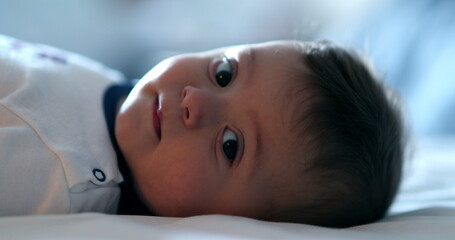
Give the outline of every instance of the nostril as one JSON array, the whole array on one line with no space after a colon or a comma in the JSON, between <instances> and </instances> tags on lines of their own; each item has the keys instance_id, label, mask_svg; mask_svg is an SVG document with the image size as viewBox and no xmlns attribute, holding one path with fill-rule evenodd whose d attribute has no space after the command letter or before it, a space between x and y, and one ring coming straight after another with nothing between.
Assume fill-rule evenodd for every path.
<instances>
[{"instance_id":1,"label":"nostril","mask_svg":"<svg viewBox=\"0 0 455 240\"><path fill-rule=\"evenodd\" d=\"M189 119L190 115L190 113L188 107L185 107L185 115L186 119Z\"/></svg>"},{"instance_id":2,"label":"nostril","mask_svg":"<svg viewBox=\"0 0 455 240\"><path fill-rule=\"evenodd\" d=\"M181 92L180 96L182 100L186 97L187 93L187 88L183 88Z\"/></svg>"}]
</instances>

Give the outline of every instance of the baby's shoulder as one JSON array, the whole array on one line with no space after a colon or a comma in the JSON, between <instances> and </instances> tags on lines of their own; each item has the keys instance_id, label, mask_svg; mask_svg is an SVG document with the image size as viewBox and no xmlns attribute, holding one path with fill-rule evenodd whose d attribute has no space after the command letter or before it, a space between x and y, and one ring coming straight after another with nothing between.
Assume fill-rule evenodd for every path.
<instances>
[{"instance_id":1,"label":"baby's shoulder","mask_svg":"<svg viewBox=\"0 0 455 240\"><path fill-rule=\"evenodd\" d=\"M31 81L35 81L42 85L51 84L57 84L57 80L61 85L82 84L87 86L96 85L105 85L124 81L124 77L121 73L85 56L46 45L42 44L32 43L16 39L11 37L0 35L0 82L2 86L0 90L0 99L8 93L10 93Z\"/></svg>"}]
</instances>

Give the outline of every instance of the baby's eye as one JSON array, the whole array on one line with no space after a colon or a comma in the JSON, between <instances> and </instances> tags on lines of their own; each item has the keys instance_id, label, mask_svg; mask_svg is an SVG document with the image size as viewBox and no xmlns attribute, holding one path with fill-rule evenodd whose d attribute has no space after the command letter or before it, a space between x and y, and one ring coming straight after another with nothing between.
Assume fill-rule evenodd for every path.
<instances>
[{"instance_id":1,"label":"baby's eye","mask_svg":"<svg viewBox=\"0 0 455 240\"><path fill-rule=\"evenodd\" d=\"M238 140L236 134L232 131L228 129L225 129L223 133L222 149L224 154L230 162L231 163L234 161L238 150Z\"/></svg>"},{"instance_id":2,"label":"baby's eye","mask_svg":"<svg viewBox=\"0 0 455 240\"><path fill-rule=\"evenodd\" d=\"M224 57L222 61L217 67L215 76L217 84L222 87L224 88L225 87L231 82L233 74L233 69L231 61L225 57Z\"/></svg>"}]
</instances>

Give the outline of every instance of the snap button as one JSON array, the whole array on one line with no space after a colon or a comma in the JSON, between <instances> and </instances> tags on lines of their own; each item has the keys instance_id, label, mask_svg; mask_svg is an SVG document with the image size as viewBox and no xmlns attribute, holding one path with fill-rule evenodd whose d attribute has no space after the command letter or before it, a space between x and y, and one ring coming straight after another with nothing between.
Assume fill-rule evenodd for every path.
<instances>
[{"instance_id":1,"label":"snap button","mask_svg":"<svg viewBox=\"0 0 455 240\"><path fill-rule=\"evenodd\" d=\"M93 169L92 172L94 176L98 181L103 182L106 180L106 176L102 170L98 169Z\"/></svg>"}]
</instances>

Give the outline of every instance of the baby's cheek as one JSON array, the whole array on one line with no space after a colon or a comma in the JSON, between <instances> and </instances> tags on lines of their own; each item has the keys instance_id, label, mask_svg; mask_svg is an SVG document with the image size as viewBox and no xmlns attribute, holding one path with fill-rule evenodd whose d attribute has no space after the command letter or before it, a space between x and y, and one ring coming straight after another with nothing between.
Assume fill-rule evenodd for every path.
<instances>
[{"instance_id":1,"label":"baby's cheek","mask_svg":"<svg viewBox=\"0 0 455 240\"><path fill-rule=\"evenodd\" d=\"M168 198L176 205L173 206L180 215L188 216L202 213L206 204L210 199L215 189L215 184L216 182L211 175L211 170L201 163L202 156L198 156L194 154L186 154L183 156L178 156L174 155L172 160L170 160L176 164L168 165L170 168L166 170L167 174L163 184L166 185L167 193Z\"/></svg>"}]
</instances>

